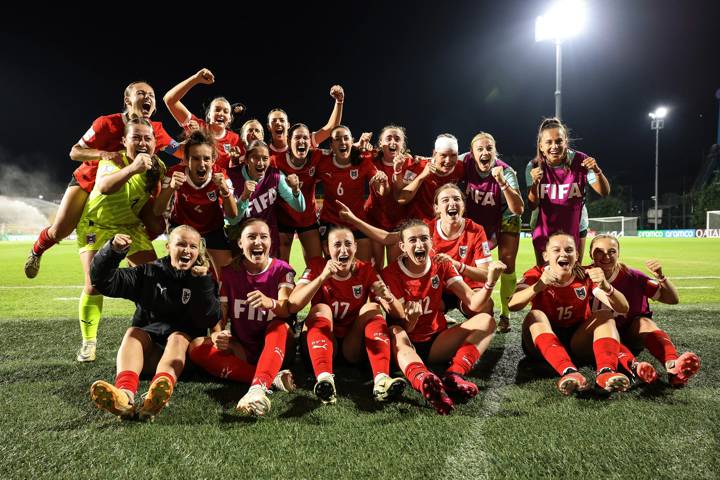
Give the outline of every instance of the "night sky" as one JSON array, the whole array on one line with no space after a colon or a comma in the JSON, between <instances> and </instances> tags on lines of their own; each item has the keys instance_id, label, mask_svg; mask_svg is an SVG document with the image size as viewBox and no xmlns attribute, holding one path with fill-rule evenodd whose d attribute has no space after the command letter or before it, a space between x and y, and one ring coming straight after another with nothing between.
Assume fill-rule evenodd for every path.
<instances>
[{"instance_id":1,"label":"night sky","mask_svg":"<svg viewBox=\"0 0 720 480\"><path fill-rule=\"evenodd\" d=\"M126 3L121 11L97 17L67 10L4 15L0 36L1 85L4 110L0 132L0 169L6 174L12 163L29 173L12 187L29 195L61 193L75 165L67 153L97 116L121 111L123 89L131 80L146 79L158 95L158 119L173 136L181 132L160 99L168 89L205 66L216 75L216 85L195 87L183 101L196 114L217 94L245 104L249 109L233 127L254 116L264 121L270 108L281 107L289 113L291 122L302 121L317 129L325 123L333 105L328 93L331 84L342 84L347 94L343 121L357 137L362 130L376 132L388 122L406 126L412 152L429 155L437 133L453 132L465 148L477 130L494 134L500 151L520 171L534 152L538 121L554 113L555 59L553 42L534 43L534 18L545 11L550 1L495 1L302 3L303 8L265 2L253 8L216 13L207 9L208 1L179 13L169 6L161 11L145 11L142 3ZM648 112L663 104L671 109L660 138L660 192L681 192L692 184L706 152L716 140L718 108L715 92L720 86L720 1L605 0L588 2L589 24L582 34L563 43L563 120L570 126L576 148L594 156L614 184L632 185L633 197L649 199L653 187L654 133L650 130ZM0 185L0 193L8 193L8 185Z\"/></svg>"}]
</instances>

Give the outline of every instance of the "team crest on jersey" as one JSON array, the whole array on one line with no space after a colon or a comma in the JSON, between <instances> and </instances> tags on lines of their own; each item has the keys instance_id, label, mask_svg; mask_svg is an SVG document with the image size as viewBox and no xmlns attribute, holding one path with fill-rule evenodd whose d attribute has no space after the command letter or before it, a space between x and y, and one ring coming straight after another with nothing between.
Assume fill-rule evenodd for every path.
<instances>
[{"instance_id":1,"label":"team crest on jersey","mask_svg":"<svg viewBox=\"0 0 720 480\"><path fill-rule=\"evenodd\" d=\"M191 290L187 288L183 288L181 300L183 304L187 304L190 300L191 296Z\"/></svg>"},{"instance_id":2,"label":"team crest on jersey","mask_svg":"<svg viewBox=\"0 0 720 480\"><path fill-rule=\"evenodd\" d=\"M211 202L215 202L217 199L217 192L215 191L208 191L207 193L207 197Z\"/></svg>"},{"instance_id":3,"label":"team crest on jersey","mask_svg":"<svg viewBox=\"0 0 720 480\"><path fill-rule=\"evenodd\" d=\"M286 276L286 283L294 284L294 272L288 272Z\"/></svg>"},{"instance_id":4,"label":"team crest on jersey","mask_svg":"<svg viewBox=\"0 0 720 480\"><path fill-rule=\"evenodd\" d=\"M578 299L583 300L586 298L587 294L586 288L584 285L583 287L579 287L574 289L576 295Z\"/></svg>"},{"instance_id":5,"label":"team crest on jersey","mask_svg":"<svg viewBox=\"0 0 720 480\"><path fill-rule=\"evenodd\" d=\"M315 167L313 166L311 166L308 171L309 176L314 177L315 175Z\"/></svg>"},{"instance_id":6,"label":"team crest on jersey","mask_svg":"<svg viewBox=\"0 0 720 480\"><path fill-rule=\"evenodd\" d=\"M231 151L231 145L227 143L225 144L223 144L223 148L225 152L225 153L229 154Z\"/></svg>"},{"instance_id":7,"label":"team crest on jersey","mask_svg":"<svg viewBox=\"0 0 720 480\"><path fill-rule=\"evenodd\" d=\"M362 296L363 289L362 285L353 285L352 287L353 295L356 299L360 299Z\"/></svg>"},{"instance_id":8,"label":"team crest on jersey","mask_svg":"<svg viewBox=\"0 0 720 480\"><path fill-rule=\"evenodd\" d=\"M460 246L459 249L459 255L461 258L465 258L467 254L467 246Z\"/></svg>"},{"instance_id":9,"label":"team crest on jersey","mask_svg":"<svg viewBox=\"0 0 720 480\"><path fill-rule=\"evenodd\" d=\"M440 280L438 275L434 275L431 279L431 284L432 288L436 289L439 288L440 284Z\"/></svg>"},{"instance_id":10,"label":"team crest on jersey","mask_svg":"<svg viewBox=\"0 0 720 480\"><path fill-rule=\"evenodd\" d=\"M359 174L359 173L358 169L351 169L349 173L350 177L350 178L354 180L358 178Z\"/></svg>"},{"instance_id":11,"label":"team crest on jersey","mask_svg":"<svg viewBox=\"0 0 720 480\"><path fill-rule=\"evenodd\" d=\"M86 243L89 245L95 244L96 240L96 233L86 234Z\"/></svg>"},{"instance_id":12,"label":"team crest on jersey","mask_svg":"<svg viewBox=\"0 0 720 480\"><path fill-rule=\"evenodd\" d=\"M417 175L414 172L410 171L406 171L403 177L404 184L405 183L409 183L413 181Z\"/></svg>"}]
</instances>

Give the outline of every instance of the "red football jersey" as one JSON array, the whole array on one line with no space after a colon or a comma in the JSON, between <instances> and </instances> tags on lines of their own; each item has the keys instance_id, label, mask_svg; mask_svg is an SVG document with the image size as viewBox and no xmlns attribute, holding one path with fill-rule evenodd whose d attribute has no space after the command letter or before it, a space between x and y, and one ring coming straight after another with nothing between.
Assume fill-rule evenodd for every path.
<instances>
[{"instance_id":1,"label":"red football jersey","mask_svg":"<svg viewBox=\"0 0 720 480\"><path fill-rule=\"evenodd\" d=\"M101 151L114 152L125 150L122 140L126 121L124 114L118 113L109 115L98 117L84 135L77 143L82 147L96 149ZM83 190L91 192L94 186L99 161L85 161L75 171L73 175ZM152 125L156 141L156 152L163 151L170 154L174 154L180 146L164 129L161 122L153 121Z\"/></svg>"},{"instance_id":2,"label":"red football jersey","mask_svg":"<svg viewBox=\"0 0 720 480\"><path fill-rule=\"evenodd\" d=\"M280 223L290 226L297 227L306 227L314 224L317 220L317 207L315 191L317 168L317 164L322 155L321 150L312 150L308 155L305 165L301 167L296 167L290 162L288 153L278 154L275 158L275 164L277 168L287 176L295 173L299 177L300 183L300 188L306 203L306 208L304 212L298 212L287 204L284 200L280 199L280 204L284 214L280 218Z\"/></svg>"},{"instance_id":3,"label":"red football jersey","mask_svg":"<svg viewBox=\"0 0 720 480\"><path fill-rule=\"evenodd\" d=\"M217 156L215 164L224 169L229 168L231 159L230 154L232 147L239 147L241 152L241 159L245 154L245 146L238 134L226 128L224 137L219 138L215 138L216 144ZM191 119L197 122L201 129L208 129L208 125L206 121L199 118L194 115L191 115ZM186 133L190 133L187 125L188 121L184 127Z\"/></svg>"},{"instance_id":4,"label":"red football jersey","mask_svg":"<svg viewBox=\"0 0 720 480\"><path fill-rule=\"evenodd\" d=\"M342 338L348 333L360 310L366 303L372 291L372 286L379 278L373 267L368 263L356 259L353 273L344 279L336 275L330 276L312 298L312 305L322 303L329 306L333 312L333 330L336 337ZM327 260L321 257L314 257L308 261L307 267L297 285L310 283L324 270Z\"/></svg>"},{"instance_id":5,"label":"red football jersey","mask_svg":"<svg viewBox=\"0 0 720 480\"><path fill-rule=\"evenodd\" d=\"M366 187L371 179L378 171L368 157L363 157L361 164L341 166L337 164L332 153L325 151L317 163L317 179L324 184L324 199L320 217L320 221L324 223L351 226L340 220L335 200L339 200L346 205L360 218L365 219L364 207Z\"/></svg>"},{"instance_id":6,"label":"red football jersey","mask_svg":"<svg viewBox=\"0 0 720 480\"><path fill-rule=\"evenodd\" d=\"M442 295L444 290L455 282L462 281L462 278L455 268L448 262L438 262L431 258L424 273L416 275L410 272L402 262L402 256L382 271L381 276L395 297L402 301L417 301L421 303L423 311L413 331L407 333L412 342L424 342L430 340L434 334L444 331L448 327L442 307Z\"/></svg>"},{"instance_id":7,"label":"red football jersey","mask_svg":"<svg viewBox=\"0 0 720 480\"><path fill-rule=\"evenodd\" d=\"M454 239L448 239L442 231L440 225L440 219L425 222L431 230L433 245L433 249L435 253L445 253L455 260L467 265L477 267L492 261L491 251L490 246L485 234L483 227L469 219L464 219L464 225L460 236ZM465 282L472 288L478 288L483 286L483 282L475 281L465 278Z\"/></svg>"},{"instance_id":8,"label":"red football jersey","mask_svg":"<svg viewBox=\"0 0 720 480\"><path fill-rule=\"evenodd\" d=\"M391 184L382 197L376 190L371 189L370 194L365 204L365 209L368 222L375 226L389 231L394 229L403 221L407 218L405 205L400 205L395 199ZM384 163L382 158L377 159L377 151L372 151L372 160L377 170L382 171L386 174L389 181L391 182L393 177L394 171L393 165Z\"/></svg>"},{"instance_id":9,"label":"red football jersey","mask_svg":"<svg viewBox=\"0 0 720 480\"><path fill-rule=\"evenodd\" d=\"M202 186L193 184L186 165L179 164L172 167L167 171L162 183L164 189L168 187L173 173L177 171L185 173L187 181L174 194L174 200L171 215L171 223L179 225L186 224L195 228L199 233L204 234L211 232L223 227L224 223L224 213L220 191L213 181L210 174ZM214 164L212 173L223 173L226 184L232 193L232 184L225 171Z\"/></svg>"},{"instance_id":10,"label":"red football jersey","mask_svg":"<svg viewBox=\"0 0 720 480\"><path fill-rule=\"evenodd\" d=\"M588 319L591 313L590 302L593 287L593 283L587 275L583 281L574 277L568 283L561 286L549 286L533 298L531 305L532 309L540 310L545 313L553 326L568 327L576 325ZM539 280L545 267L536 266L524 273L522 280L518 281L518 286L532 286Z\"/></svg>"},{"instance_id":11,"label":"red football jersey","mask_svg":"<svg viewBox=\"0 0 720 480\"><path fill-rule=\"evenodd\" d=\"M434 198L437 188L447 183L457 183L464 177L464 168L462 162L457 161L454 170L445 176L438 175L437 173L431 173L423 180L416 193L413 199L408 205L408 218L418 218L424 220L429 220L435 217L434 208ZM408 158L404 164L401 176L403 183L408 184L418 175L423 171L426 165L430 160L423 159L416 163L414 158Z\"/></svg>"}]
</instances>

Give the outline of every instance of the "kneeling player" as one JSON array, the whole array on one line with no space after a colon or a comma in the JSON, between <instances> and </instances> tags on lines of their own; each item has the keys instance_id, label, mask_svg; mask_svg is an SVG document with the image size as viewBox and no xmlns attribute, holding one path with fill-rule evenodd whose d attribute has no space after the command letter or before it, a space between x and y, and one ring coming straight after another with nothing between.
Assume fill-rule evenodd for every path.
<instances>
[{"instance_id":1,"label":"kneeling player","mask_svg":"<svg viewBox=\"0 0 720 480\"><path fill-rule=\"evenodd\" d=\"M191 342L189 355L192 361L214 376L251 384L250 390L238 402L236 409L240 414L262 416L270 411L271 404L267 395L272 387L284 391L291 391L295 388L290 370L280 371L285 355L293 341L289 324L287 299L294 286L295 273L286 262L269 256L271 245L269 226L261 219L249 219L240 227L238 243L242 253L220 272L222 283L220 300L223 312L223 324L230 318L230 331L218 329L208 337L197 338Z\"/></svg>"},{"instance_id":2,"label":"kneeling player","mask_svg":"<svg viewBox=\"0 0 720 480\"><path fill-rule=\"evenodd\" d=\"M428 226L420 220L410 220L400 228L402 256L382 271L382 277L392 292L403 305L398 324L392 326L393 351L398 364L413 387L420 392L440 414L449 414L455 405L447 393L452 394L462 402L478 394L478 387L464 378L473 368L489 345L496 327L493 317L487 313L478 313L460 325L449 328L442 309L444 292L450 292L473 311L482 311L485 304L489 302L492 289L505 268L501 262L491 262L488 267L487 281L484 287L474 292L467 285L451 262L430 257L432 242ZM435 363L449 361L450 365L441 379L426 368L424 361Z\"/></svg>"},{"instance_id":3,"label":"kneeling player","mask_svg":"<svg viewBox=\"0 0 720 480\"><path fill-rule=\"evenodd\" d=\"M389 374L390 354L390 341L388 328L379 305L368 300L373 291L389 307L395 300L370 264L356 259L357 245L351 229L344 227L333 227L327 235L329 259L317 257L311 259L297 287L290 297L292 311L298 311L312 300L312 307L305 321L305 334L308 352L317 381L313 391L325 403L334 403L336 399L333 369L334 342L338 342L338 350L349 363L358 364L367 352L374 378L373 396L379 402L401 395L406 383L400 378L391 378ZM399 304L394 307L400 311Z\"/></svg>"},{"instance_id":4,"label":"kneeling player","mask_svg":"<svg viewBox=\"0 0 720 480\"><path fill-rule=\"evenodd\" d=\"M189 341L217 323L220 317L220 305L215 293L215 284L211 276L207 274L207 261L202 250L199 233L191 227L182 225L171 232L167 246L169 255L153 263L119 270L118 265L126 255L132 242L128 235L116 234L93 258L90 275L93 285L105 296L129 299L137 303L132 326L126 332L117 355L117 373L114 385L99 379L91 386L91 399L100 408L125 419L135 416L134 398L139 385L139 376L142 371L155 371L146 397L138 412L141 419L151 419L163 409L173 392L175 384L184 367Z\"/></svg>"},{"instance_id":5,"label":"kneeling player","mask_svg":"<svg viewBox=\"0 0 720 480\"><path fill-rule=\"evenodd\" d=\"M597 368L596 386L608 392L627 390L630 380L624 375L616 371L620 346L618 334L612 315L606 311L591 312L590 307L591 294L617 312L628 312L628 303L624 296L606 281L601 268L590 268L586 273L576 267L577 254L573 237L562 232L550 235L543 255L548 265L541 267L534 267L525 273L509 303L510 311L519 311L532 301L532 306L523 323L522 332L522 346L528 356L543 358L562 376L556 385L562 394L569 395L577 390L582 391L590 387L571 359L567 349L580 358L589 359L594 355Z\"/></svg>"},{"instance_id":6,"label":"kneeling player","mask_svg":"<svg viewBox=\"0 0 720 480\"><path fill-rule=\"evenodd\" d=\"M629 311L615 317L621 341L635 351L639 351L644 347L663 364L668 375L668 382L674 387L682 387L700 370L700 359L694 352L686 352L679 355L668 335L655 324L648 298L667 304L676 304L680 301L675 287L663 273L661 264L655 260L649 260L646 265L655 278L652 279L640 271L628 267L619 261L620 244L617 238L609 235L598 235L591 240L590 249L593 265L602 269L607 280L615 288L625 295L629 303ZM628 349L623 348L620 357L620 364L647 384L658 378L653 366L647 362L638 362Z\"/></svg>"}]
</instances>

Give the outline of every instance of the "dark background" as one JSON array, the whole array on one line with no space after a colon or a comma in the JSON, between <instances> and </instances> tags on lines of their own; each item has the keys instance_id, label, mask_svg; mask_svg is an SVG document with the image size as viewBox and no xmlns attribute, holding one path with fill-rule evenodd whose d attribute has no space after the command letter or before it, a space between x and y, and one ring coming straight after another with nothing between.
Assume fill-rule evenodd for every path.
<instances>
[{"instance_id":1,"label":"dark background","mask_svg":"<svg viewBox=\"0 0 720 480\"><path fill-rule=\"evenodd\" d=\"M534 17L545 12L550 2L534 1L495 1L302 3L295 6L266 2L249 7L242 3L233 9L208 2L183 7L179 3L154 10L141 3L126 3L118 11L97 12L106 5L93 4L51 9L42 8L4 15L0 37L0 90L3 94L0 140L0 156L4 179L14 178L13 186L0 185L6 191L20 188L28 195L59 196L76 165L67 154L97 116L121 111L123 89L129 82L143 78L157 90L159 119L175 137L180 132L160 98L170 87L206 66L216 75L216 85L195 87L184 100L196 115L213 96L220 95L247 105L249 111L233 124L237 130L248 117L264 120L270 108L281 107L289 113L291 122L302 121L317 129L325 123L333 104L328 92L331 84L342 84L347 94L343 121L357 137L362 130L376 132L389 122L406 126L412 151L429 155L437 133L453 132L466 149L473 134L481 130L494 134L500 151L520 172L533 153L539 120L554 113L555 57L553 42L534 42ZM628 185L634 198L649 200L654 182L654 133L650 129L648 113L663 104L671 109L660 137L660 192L682 192L690 188L711 145L717 142L718 104L714 93L720 86L720 5L719 1L609 0L588 2L589 23L582 34L563 43L563 119L572 130L576 148L594 156L615 185ZM23 169L20 177L7 176L12 165Z\"/></svg>"}]
</instances>

